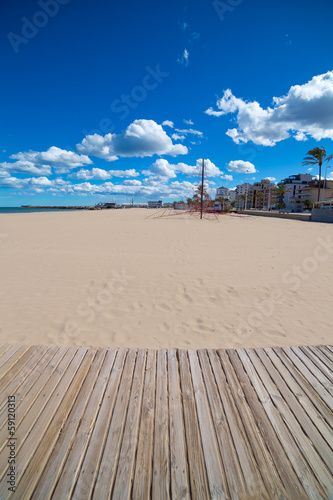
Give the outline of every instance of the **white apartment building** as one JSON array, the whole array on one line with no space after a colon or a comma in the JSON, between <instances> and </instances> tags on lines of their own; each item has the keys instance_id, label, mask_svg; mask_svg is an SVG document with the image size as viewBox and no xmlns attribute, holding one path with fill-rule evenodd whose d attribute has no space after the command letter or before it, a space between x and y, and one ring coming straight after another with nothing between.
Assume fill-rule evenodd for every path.
<instances>
[{"instance_id":1,"label":"white apartment building","mask_svg":"<svg viewBox=\"0 0 333 500\"><path fill-rule=\"evenodd\" d=\"M292 175L287 178L282 180L279 184L284 184L286 188L286 192L284 196L284 203L289 204L293 201L294 198L298 198L301 194L305 187L309 185L314 178L314 176L310 174L300 174L296 175Z\"/></svg>"},{"instance_id":2,"label":"white apartment building","mask_svg":"<svg viewBox=\"0 0 333 500\"><path fill-rule=\"evenodd\" d=\"M251 207L251 203L253 196L253 187L254 186L249 183L244 183L244 184L236 186L235 194L237 202L236 203L236 207L239 208L245 208L245 200L243 200L242 195L247 195L247 200L246 207L247 209Z\"/></svg>"},{"instance_id":3,"label":"white apartment building","mask_svg":"<svg viewBox=\"0 0 333 500\"><path fill-rule=\"evenodd\" d=\"M233 190L229 190L229 199L230 203L236 200L236 191L234 188Z\"/></svg>"},{"instance_id":4,"label":"white apartment building","mask_svg":"<svg viewBox=\"0 0 333 500\"><path fill-rule=\"evenodd\" d=\"M221 188L217 188L216 191L215 199L220 198L225 198L226 200L230 200L229 199L230 190L228 188L224 187L219 187Z\"/></svg>"}]
</instances>

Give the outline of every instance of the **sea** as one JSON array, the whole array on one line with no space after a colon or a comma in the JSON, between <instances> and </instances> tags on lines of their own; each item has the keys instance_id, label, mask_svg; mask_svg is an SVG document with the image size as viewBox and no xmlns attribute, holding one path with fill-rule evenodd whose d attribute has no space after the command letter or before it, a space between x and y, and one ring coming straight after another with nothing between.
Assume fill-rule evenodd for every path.
<instances>
[{"instance_id":1,"label":"sea","mask_svg":"<svg viewBox=\"0 0 333 500\"><path fill-rule=\"evenodd\" d=\"M56 212L69 211L73 211L73 209L65 209L67 208L61 209L55 209L39 208L19 207L0 207L0 214L4 214L25 213L46 212Z\"/></svg>"}]
</instances>

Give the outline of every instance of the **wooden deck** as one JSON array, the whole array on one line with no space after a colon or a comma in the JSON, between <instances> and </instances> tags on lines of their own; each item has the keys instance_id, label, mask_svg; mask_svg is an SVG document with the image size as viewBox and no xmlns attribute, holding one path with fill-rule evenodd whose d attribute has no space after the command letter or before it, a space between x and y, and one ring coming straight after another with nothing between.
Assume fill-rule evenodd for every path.
<instances>
[{"instance_id":1,"label":"wooden deck","mask_svg":"<svg viewBox=\"0 0 333 500\"><path fill-rule=\"evenodd\" d=\"M154 499L268 499L333 498L333 418L333 348L329 346L263 349L165 351L93 349L37 346L1 345L0 350L0 498L35 499ZM14 443L16 493L8 492L9 443ZM15 436L8 436L8 396L15 396Z\"/></svg>"}]
</instances>

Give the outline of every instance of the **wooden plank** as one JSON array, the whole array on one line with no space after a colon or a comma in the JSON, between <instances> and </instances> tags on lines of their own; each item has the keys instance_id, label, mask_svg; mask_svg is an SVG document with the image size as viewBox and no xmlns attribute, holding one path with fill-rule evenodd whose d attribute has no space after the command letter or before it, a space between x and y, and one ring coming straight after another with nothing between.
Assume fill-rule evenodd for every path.
<instances>
[{"instance_id":1,"label":"wooden plank","mask_svg":"<svg viewBox=\"0 0 333 500\"><path fill-rule=\"evenodd\" d=\"M333 431L331 383L333 351L331 346L217 351L129 351L127 359L126 351L27 346L7 346L1 351L0 343L0 356L3 360L2 396L9 391L16 395L18 444L17 495L21 498L52 499L116 499L223 498L333 498ZM0 400L0 498L6 499L10 495L2 478L8 469L7 459L6 400Z\"/></svg>"},{"instance_id":2,"label":"wooden plank","mask_svg":"<svg viewBox=\"0 0 333 500\"><path fill-rule=\"evenodd\" d=\"M276 485L279 491L279 498L300 498L305 497L305 492L302 485L294 471L287 455L276 434L269 418L263 407L256 391L252 383L252 379L250 375L254 369L250 363L249 373L246 373L243 365L240 360L237 350L228 350L228 355L236 373L245 396L246 400L250 407L268 449L272 458L279 477L281 481L275 476Z\"/></svg>"},{"instance_id":3,"label":"wooden plank","mask_svg":"<svg viewBox=\"0 0 333 500\"><path fill-rule=\"evenodd\" d=\"M9 348L5 350L0 358L0 369L1 369L4 364L21 348L21 350L25 348L26 349L29 347L27 346L20 346L16 344L17 345L11 345L7 347ZM2 373L0 370L0 379L1 379Z\"/></svg>"},{"instance_id":4,"label":"wooden plank","mask_svg":"<svg viewBox=\"0 0 333 500\"><path fill-rule=\"evenodd\" d=\"M33 498L44 500L51 498L64 499L70 498L85 452L89 436L90 428L94 422L109 374L109 367L105 361L105 359L112 362L115 356L115 351L99 349L92 363L76 400L66 421L46 466L43 471L40 477L36 488L33 494Z\"/></svg>"},{"instance_id":5,"label":"wooden plank","mask_svg":"<svg viewBox=\"0 0 333 500\"><path fill-rule=\"evenodd\" d=\"M293 434L286 425L279 411L276 410L268 390L263 383L257 372L246 351L242 349L237 349L237 353L256 393L260 402L266 413L285 452L291 463L298 478L309 498L327 498L321 486L314 476L306 460L294 440Z\"/></svg>"},{"instance_id":6,"label":"wooden plank","mask_svg":"<svg viewBox=\"0 0 333 500\"><path fill-rule=\"evenodd\" d=\"M226 381L230 387L232 395L244 427L252 452L250 456L254 462L257 477L253 476L252 483L252 488L255 488L258 494L265 498L273 498L279 494L280 482L271 456L270 455L250 408L247 403L241 388L239 381L228 356L228 351L217 350L218 354L222 362L223 368L225 372ZM242 457L241 462L245 459Z\"/></svg>"},{"instance_id":7,"label":"wooden plank","mask_svg":"<svg viewBox=\"0 0 333 500\"><path fill-rule=\"evenodd\" d=\"M166 350L158 350L157 355L156 393L155 412L154 447L153 466L153 477L151 499L166 500L170 498L170 474L169 451L169 421L168 398L168 387L167 364Z\"/></svg>"},{"instance_id":8,"label":"wooden plank","mask_svg":"<svg viewBox=\"0 0 333 500\"><path fill-rule=\"evenodd\" d=\"M98 473L100 462L103 454L113 412L115 402L118 391L123 369L127 354L126 350L122 349L117 351L116 358L113 365L109 369L109 376L106 389L102 399L96 421L91 433L86 453L83 460L77 481L72 494L73 499L81 500L83 498L90 499L93 491Z\"/></svg>"},{"instance_id":9,"label":"wooden plank","mask_svg":"<svg viewBox=\"0 0 333 500\"><path fill-rule=\"evenodd\" d=\"M202 445L205 459L210 497L213 499L226 499L228 490L218 445L210 411L198 358L197 352L189 349L188 353L197 410Z\"/></svg>"},{"instance_id":10,"label":"wooden plank","mask_svg":"<svg viewBox=\"0 0 333 500\"><path fill-rule=\"evenodd\" d=\"M19 426L28 408L32 406L35 399L44 386L47 375L50 377L55 368L52 369L53 364L59 364L67 349L63 348L62 352L59 348L51 347L50 351L41 359L37 365L25 379L15 390L17 417L17 424ZM0 418L2 419L7 410L5 405L0 411ZM0 432L5 423L4 421L0 428ZM43 377L40 376L43 372ZM2 449L0 444L0 450Z\"/></svg>"},{"instance_id":11,"label":"wooden plank","mask_svg":"<svg viewBox=\"0 0 333 500\"><path fill-rule=\"evenodd\" d=\"M293 349L285 346L282 350L287 356L298 370L300 374L304 377L313 388L318 396L322 399L330 410L333 411L333 398L303 362L295 353Z\"/></svg>"},{"instance_id":12,"label":"wooden plank","mask_svg":"<svg viewBox=\"0 0 333 500\"><path fill-rule=\"evenodd\" d=\"M189 481L187 463L187 452L185 438L182 403L181 401L178 364L175 350L168 350L168 376L169 398L169 418L170 440L170 461L171 483L171 494L172 498L183 499L189 499ZM189 461L193 458L189 456Z\"/></svg>"},{"instance_id":13,"label":"wooden plank","mask_svg":"<svg viewBox=\"0 0 333 500\"><path fill-rule=\"evenodd\" d=\"M198 500L209 498L207 475L204 459L195 402L195 397L191 377L187 354L185 350L178 351L179 359L179 364L181 391L182 395L186 441L188 453L188 464L190 481L191 499Z\"/></svg>"},{"instance_id":14,"label":"wooden plank","mask_svg":"<svg viewBox=\"0 0 333 500\"><path fill-rule=\"evenodd\" d=\"M282 396L283 401L293 414L301 427L303 432L305 432L319 455L330 471L331 466L333 471L333 458L332 451L320 431L320 430L315 427L313 421L316 417L313 414L313 407L310 407L308 400L300 397L296 398L292 391L285 382L282 376L274 365L264 349L254 349L257 355L266 369ZM287 376L288 383L292 385L292 378ZM301 404L306 411L303 411L300 405ZM328 431L333 438L332 434Z\"/></svg>"},{"instance_id":15,"label":"wooden plank","mask_svg":"<svg viewBox=\"0 0 333 500\"><path fill-rule=\"evenodd\" d=\"M43 390L35 400L33 405L29 405L29 409L23 416L18 410L19 418L16 425L20 432L20 438L18 442L18 446L16 452L22 458L18 462L16 471L18 479L29 463L29 459L33 453L45 431L44 420L48 418L52 418L57 406L52 405L52 399L60 395L54 395L57 389L59 390L57 386L62 377L59 373L54 372L52 378L48 380L46 385L44 385ZM72 360L74 352L78 349L71 350L67 348L65 356L61 360L57 368L61 371L69 365ZM40 416L42 420L37 426L36 423ZM2 450L0 457L0 463L2 463ZM48 405L51 399L51 405Z\"/></svg>"},{"instance_id":16,"label":"wooden plank","mask_svg":"<svg viewBox=\"0 0 333 500\"><path fill-rule=\"evenodd\" d=\"M333 368L332 364L328 362L327 358L321 353L321 351L314 346L309 346L305 347L301 347L301 350L307 354L310 358L313 363L319 368L330 382L333 383L333 377L332 368Z\"/></svg>"},{"instance_id":17,"label":"wooden plank","mask_svg":"<svg viewBox=\"0 0 333 500\"><path fill-rule=\"evenodd\" d=\"M11 370L14 365L19 362L21 357L29 350L36 348L35 346L30 347L28 346L14 346L11 348L0 358L1 365L0 370L0 380L4 379L5 376L9 370Z\"/></svg>"},{"instance_id":18,"label":"wooden plank","mask_svg":"<svg viewBox=\"0 0 333 500\"><path fill-rule=\"evenodd\" d=\"M332 397L333 393L333 387L331 382L327 378L321 369L317 365L314 361L315 357L310 355L312 354L301 349L303 348L296 347L291 348L296 355L302 360L305 365L325 388L329 392Z\"/></svg>"},{"instance_id":19,"label":"wooden plank","mask_svg":"<svg viewBox=\"0 0 333 500\"><path fill-rule=\"evenodd\" d=\"M17 398L17 392L21 386L25 383L26 379L34 372L37 372L37 366L42 362L42 358L50 351L50 346L43 346L39 349L36 349L32 357L26 365L17 373L16 377L11 380L7 386L5 391L7 395L15 395L15 398ZM0 406L0 420L2 415L7 412L7 402L5 399Z\"/></svg>"},{"instance_id":20,"label":"wooden plank","mask_svg":"<svg viewBox=\"0 0 333 500\"><path fill-rule=\"evenodd\" d=\"M50 399L48 406L52 405L52 410L48 411L48 407L45 408L36 425L27 438L20 454L22 460L22 455L27 462L25 467L18 462L17 470L18 474L17 493L21 492L21 496L30 497L37 485L39 477L47 463L51 453L57 441L74 403L84 383L86 376L95 357L96 353L95 349L88 350L81 348L74 358L74 362L70 365L60 383L58 389L59 393L53 395ZM61 393L60 400L58 403L58 397Z\"/></svg>"},{"instance_id":21,"label":"wooden plank","mask_svg":"<svg viewBox=\"0 0 333 500\"><path fill-rule=\"evenodd\" d=\"M286 402L283 397L277 385L273 383L270 377L275 375L274 368L271 363L267 363L272 371L268 373L264 365L259 358L260 350L254 350L246 349L247 354L254 365L268 392L274 404L283 417L286 425L288 426L298 446L306 458L311 467L311 469L326 492L330 492L332 485L332 477L330 473L327 469L322 459L317 453L306 433L305 433ZM306 422L307 430L309 427ZM305 422L305 419L301 420Z\"/></svg>"},{"instance_id":22,"label":"wooden plank","mask_svg":"<svg viewBox=\"0 0 333 500\"><path fill-rule=\"evenodd\" d=\"M141 412L140 425L140 429L138 439L138 446L136 460L136 466L132 494L133 500L139 500L150 499L150 494L152 479L153 445L155 406L156 368L156 351L148 350L147 355L145 373L144 388Z\"/></svg>"},{"instance_id":23,"label":"wooden plank","mask_svg":"<svg viewBox=\"0 0 333 500\"><path fill-rule=\"evenodd\" d=\"M247 438L246 432L233 397L232 391L221 364L221 360L216 351L209 350L209 356L212 368L219 392L219 396L222 402L235 449L246 486L246 489L251 496L258 483L262 482L254 459L252 450Z\"/></svg>"},{"instance_id":24,"label":"wooden plank","mask_svg":"<svg viewBox=\"0 0 333 500\"><path fill-rule=\"evenodd\" d=\"M237 415L232 411L236 409L231 405L226 383L221 372L221 365L218 357L215 351L209 351L209 359L206 351L200 350L198 353L211 412L221 456L229 494L235 499L244 498L251 495L251 484L249 489L246 483L238 457L236 447L241 454L245 451L246 445L244 430L236 424L242 424ZM237 418L230 423L236 440L235 444L226 413ZM247 449L245 454L246 458L251 450ZM216 373L216 381L213 373ZM251 470L252 462L249 468ZM220 397L219 389L222 396Z\"/></svg>"},{"instance_id":25,"label":"wooden plank","mask_svg":"<svg viewBox=\"0 0 333 500\"><path fill-rule=\"evenodd\" d=\"M330 459L333 459L332 453L333 437L332 429L327 425L325 421L312 403L311 399L308 395L296 381L293 377L287 370L279 358L272 349L263 349L265 353L283 381L283 383L279 383L279 388L285 399L291 409L296 409L297 413L300 413L300 418L294 413L305 431L307 427L302 425L303 417L303 413L298 405L302 406L306 413L304 413L304 419L308 426L313 430L317 429L323 439L325 438L324 447L330 449ZM307 434L313 442L314 433L313 435ZM289 389L290 398L285 388ZM322 450L320 443L318 443L320 451ZM274 378L269 370L269 372L274 381ZM309 416L309 421L305 418Z\"/></svg>"},{"instance_id":26,"label":"wooden plank","mask_svg":"<svg viewBox=\"0 0 333 500\"><path fill-rule=\"evenodd\" d=\"M129 404L119 457L112 495L112 499L117 500L130 499L135 468L135 458L140 420L142 396L143 392L144 374L146 359L146 352L143 350L138 350Z\"/></svg>"},{"instance_id":27,"label":"wooden plank","mask_svg":"<svg viewBox=\"0 0 333 500\"><path fill-rule=\"evenodd\" d=\"M13 363L8 369L1 377L1 390L7 394L11 394L6 388L12 381L17 379L20 371L24 369L24 368L37 351L38 354L39 348L35 346L31 346L23 352L23 354L16 358L16 355ZM14 359L14 355L13 357L10 359Z\"/></svg>"},{"instance_id":28,"label":"wooden plank","mask_svg":"<svg viewBox=\"0 0 333 500\"><path fill-rule=\"evenodd\" d=\"M327 358L330 362L331 363L333 363L333 354L331 350L326 346L318 346L318 347L321 351Z\"/></svg>"},{"instance_id":29,"label":"wooden plank","mask_svg":"<svg viewBox=\"0 0 333 500\"><path fill-rule=\"evenodd\" d=\"M123 369L122 378L119 387L115 404L101 461L92 497L97 500L103 500L109 498L111 492L113 487L121 445L126 419L130 397L136 358L136 350L130 350L126 359Z\"/></svg>"},{"instance_id":30,"label":"wooden plank","mask_svg":"<svg viewBox=\"0 0 333 500\"><path fill-rule=\"evenodd\" d=\"M17 414L16 427L20 429L20 438L19 445L16 451L18 452L34 424L37 417L43 410L50 397L54 391L61 377L62 372L71 361L77 349L69 349L67 348L62 351L60 349L53 359L47 370L43 372L31 389L17 398L16 406ZM2 462L7 434L7 432L4 427L0 431L0 460L0 465ZM0 476L0 482L5 472L5 470ZM48 369L52 374L49 378ZM30 410L32 410L30 415Z\"/></svg>"},{"instance_id":31,"label":"wooden plank","mask_svg":"<svg viewBox=\"0 0 333 500\"><path fill-rule=\"evenodd\" d=\"M303 391L311 401L319 413L321 418L325 420L326 425L333 429L332 413L323 401L318 395L316 391L306 378L303 377L296 367L291 361L282 348L274 348L273 350L282 362L284 366L289 372Z\"/></svg>"},{"instance_id":32,"label":"wooden plank","mask_svg":"<svg viewBox=\"0 0 333 500\"><path fill-rule=\"evenodd\" d=\"M10 344L0 344L0 359L2 356L11 346Z\"/></svg>"}]
</instances>

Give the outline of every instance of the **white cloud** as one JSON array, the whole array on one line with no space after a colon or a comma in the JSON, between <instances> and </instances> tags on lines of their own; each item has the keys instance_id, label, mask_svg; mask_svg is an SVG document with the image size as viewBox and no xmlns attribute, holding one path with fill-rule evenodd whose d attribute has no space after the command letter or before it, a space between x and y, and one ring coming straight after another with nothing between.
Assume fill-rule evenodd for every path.
<instances>
[{"instance_id":1,"label":"white cloud","mask_svg":"<svg viewBox=\"0 0 333 500\"><path fill-rule=\"evenodd\" d=\"M135 169L123 170L111 170L107 171L99 168L95 168L88 170L82 169L75 173L70 176L77 179L86 180L96 179L103 180L109 179L113 177L135 177L140 175Z\"/></svg>"},{"instance_id":2,"label":"white cloud","mask_svg":"<svg viewBox=\"0 0 333 500\"><path fill-rule=\"evenodd\" d=\"M53 146L44 152L38 152L34 151L22 152L10 156L11 159L16 159L25 163L29 162L35 165L43 166L48 165L55 168L58 172L67 172L68 169L80 167L88 164L92 164L92 160L87 156L78 154L71 151L63 150L57 147Z\"/></svg>"},{"instance_id":3,"label":"white cloud","mask_svg":"<svg viewBox=\"0 0 333 500\"><path fill-rule=\"evenodd\" d=\"M148 175L158 176L168 178L175 178L177 173L180 173L191 176L200 176L202 171L202 160L198 159L195 166L188 165L184 163L170 164L167 160L163 159L158 159L155 163L150 166L148 171L144 171L143 174ZM220 176L223 174L218 167L208 159L205 160L205 177L215 177Z\"/></svg>"},{"instance_id":4,"label":"white cloud","mask_svg":"<svg viewBox=\"0 0 333 500\"><path fill-rule=\"evenodd\" d=\"M143 157L157 155L169 155L174 156L188 153L188 148L180 144L173 144L171 139L159 124L152 120L148 120L141 119L135 121L127 127L125 131L118 135L108 133L104 137L97 134L87 136L83 139L82 143L77 145L77 150L88 155L93 155L104 159L108 161L113 161L118 159L118 157Z\"/></svg>"},{"instance_id":5,"label":"white cloud","mask_svg":"<svg viewBox=\"0 0 333 500\"><path fill-rule=\"evenodd\" d=\"M188 66L189 62L189 51L185 48L183 53L181 57L180 55L177 60L177 62L185 66Z\"/></svg>"},{"instance_id":6,"label":"white cloud","mask_svg":"<svg viewBox=\"0 0 333 500\"><path fill-rule=\"evenodd\" d=\"M229 181L233 181L233 176L229 174L225 174L221 176L221 179L224 179Z\"/></svg>"},{"instance_id":7,"label":"white cloud","mask_svg":"<svg viewBox=\"0 0 333 500\"><path fill-rule=\"evenodd\" d=\"M188 135L186 134L191 134L201 136L204 134L200 131L192 129L175 129L177 133Z\"/></svg>"},{"instance_id":8,"label":"white cloud","mask_svg":"<svg viewBox=\"0 0 333 500\"><path fill-rule=\"evenodd\" d=\"M276 178L274 177L265 177L265 179L270 181L271 182L275 182L276 180Z\"/></svg>"},{"instance_id":9,"label":"white cloud","mask_svg":"<svg viewBox=\"0 0 333 500\"><path fill-rule=\"evenodd\" d=\"M0 163L0 168L4 171L8 173L12 172L21 173L26 173L32 175L51 175L51 167L48 165L36 165L30 161L19 160L11 163L6 162Z\"/></svg>"},{"instance_id":10,"label":"white cloud","mask_svg":"<svg viewBox=\"0 0 333 500\"><path fill-rule=\"evenodd\" d=\"M123 185L128 186L141 186L142 184L142 182L138 180L125 180L124 182L123 180Z\"/></svg>"},{"instance_id":11,"label":"white cloud","mask_svg":"<svg viewBox=\"0 0 333 500\"><path fill-rule=\"evenodd\" d=\"M190 119L189 120L183 119L183 122L188 125L194 125L193 121Z\"/></svg>"},{"instance_id":12,"label":"white cloud","mask_svg":"<svg viewBox=\"0 0 333 500\"><path fill-rule=\"evenodd\" d=\"M239 173L255 173L256 171L255 166L251 163L247 161L240 160L236 160L236 161L230 161L227 167L229 171L230 170Z\"/></svg>"},{"instance_id":13,"label":"white cloud","mask_svg":"<svg viewBox=\"0 0 333 500\"><path fill-rule=\"evenodd\" d=\"M333 116L332 112L333 102L333 70L323 74L315 76L306 84L292 86L286 95L281 97L273 97L273 107L263 109L257 101L248 102L234 96L229 88L225 91L222 98L217 101L218 112L210 108L205 112L209 115L218 116L230 113L236 113L237 128L230 129L226 132L236 144L245 143L252 140L257 145L273 146L278 142L293 136L297 141L304 141L309 136L318 141L325 138L333 139Z\"/></svg>"},{"instance_id":14,"label":"white cloud","mask_svg":"<svg viewBox=\"0 0 333 500\"><path fill-rule=\"evenodd\" d=\"M174 122L173 122L169 120L166 120L162 122L162 126L167 126L173 128L174 126Z\"/></svg>"},{"instance_id":15,"label":"white cloud","mask_svg":"<svg viewBox=\"0 0 333 500\"><path fill-rule=\"evenodd\" d=\"M39 177L37 178L33 178L29 179L30 184L33 186L39 186L48 187L53 185L53 181L52 181L45 177Z\"/></svg>"},{"instance_id":16,"label":"white cloud","mask_svg":"<svg viewBox=\"0 0 333 500\"><path fill-rule=\"evenodd\" d=\"M224 111L217 111L213 110L213 108L211 107L209 108L204 112L208 115L213 116L214 116L218 117L223 115L226 114Z\"/></svg>"},{"instance_id":17,"label":"white cloud","mask_svg":"<svg viewBox=\"0 0 333 500\"><path fill-rule=\"evenodd\" d=\"M157 159L149 168L148 174L158 176L169 178L173 178L177 176L175 172L177 167L176 165L171 165L167 160L163 159Z\"/></svg>"},{"instance_id":18,"label":"white cloud","mask_svg":"<svg viewBox=\"0 0 333 500\"><path fill-rule=\"evenodd\" d=\"M185 135L180 135L176 133L175 133L173 134L172 134L171 138L174 140L181 140L185 139Z\"/></svg>"},{"instance_id":19,"label":"white cloud","mask_svg":"<svg viewBox=\"0 0 333 500\"><path fill-rule=\"evenodd\" d=\"M333 180L333 172L331 172L327 175L327 179L332 180Z\"/></svg>"},{"instance_id":20,"label":"white cloud","mask_svg":"<svg viewBox=\"0 0 333 500\"><path fill-rule=\"evenodd\" d=\"M30 187L34 189L39 188L45 187L49 187L53 186L54 182L43 176L41 177L36 177L21 179L15 177L8 175L10 176L0 179L0 187L8 187L12 188L21 189L25 187Z\"/></svg>"}]
</instances>

